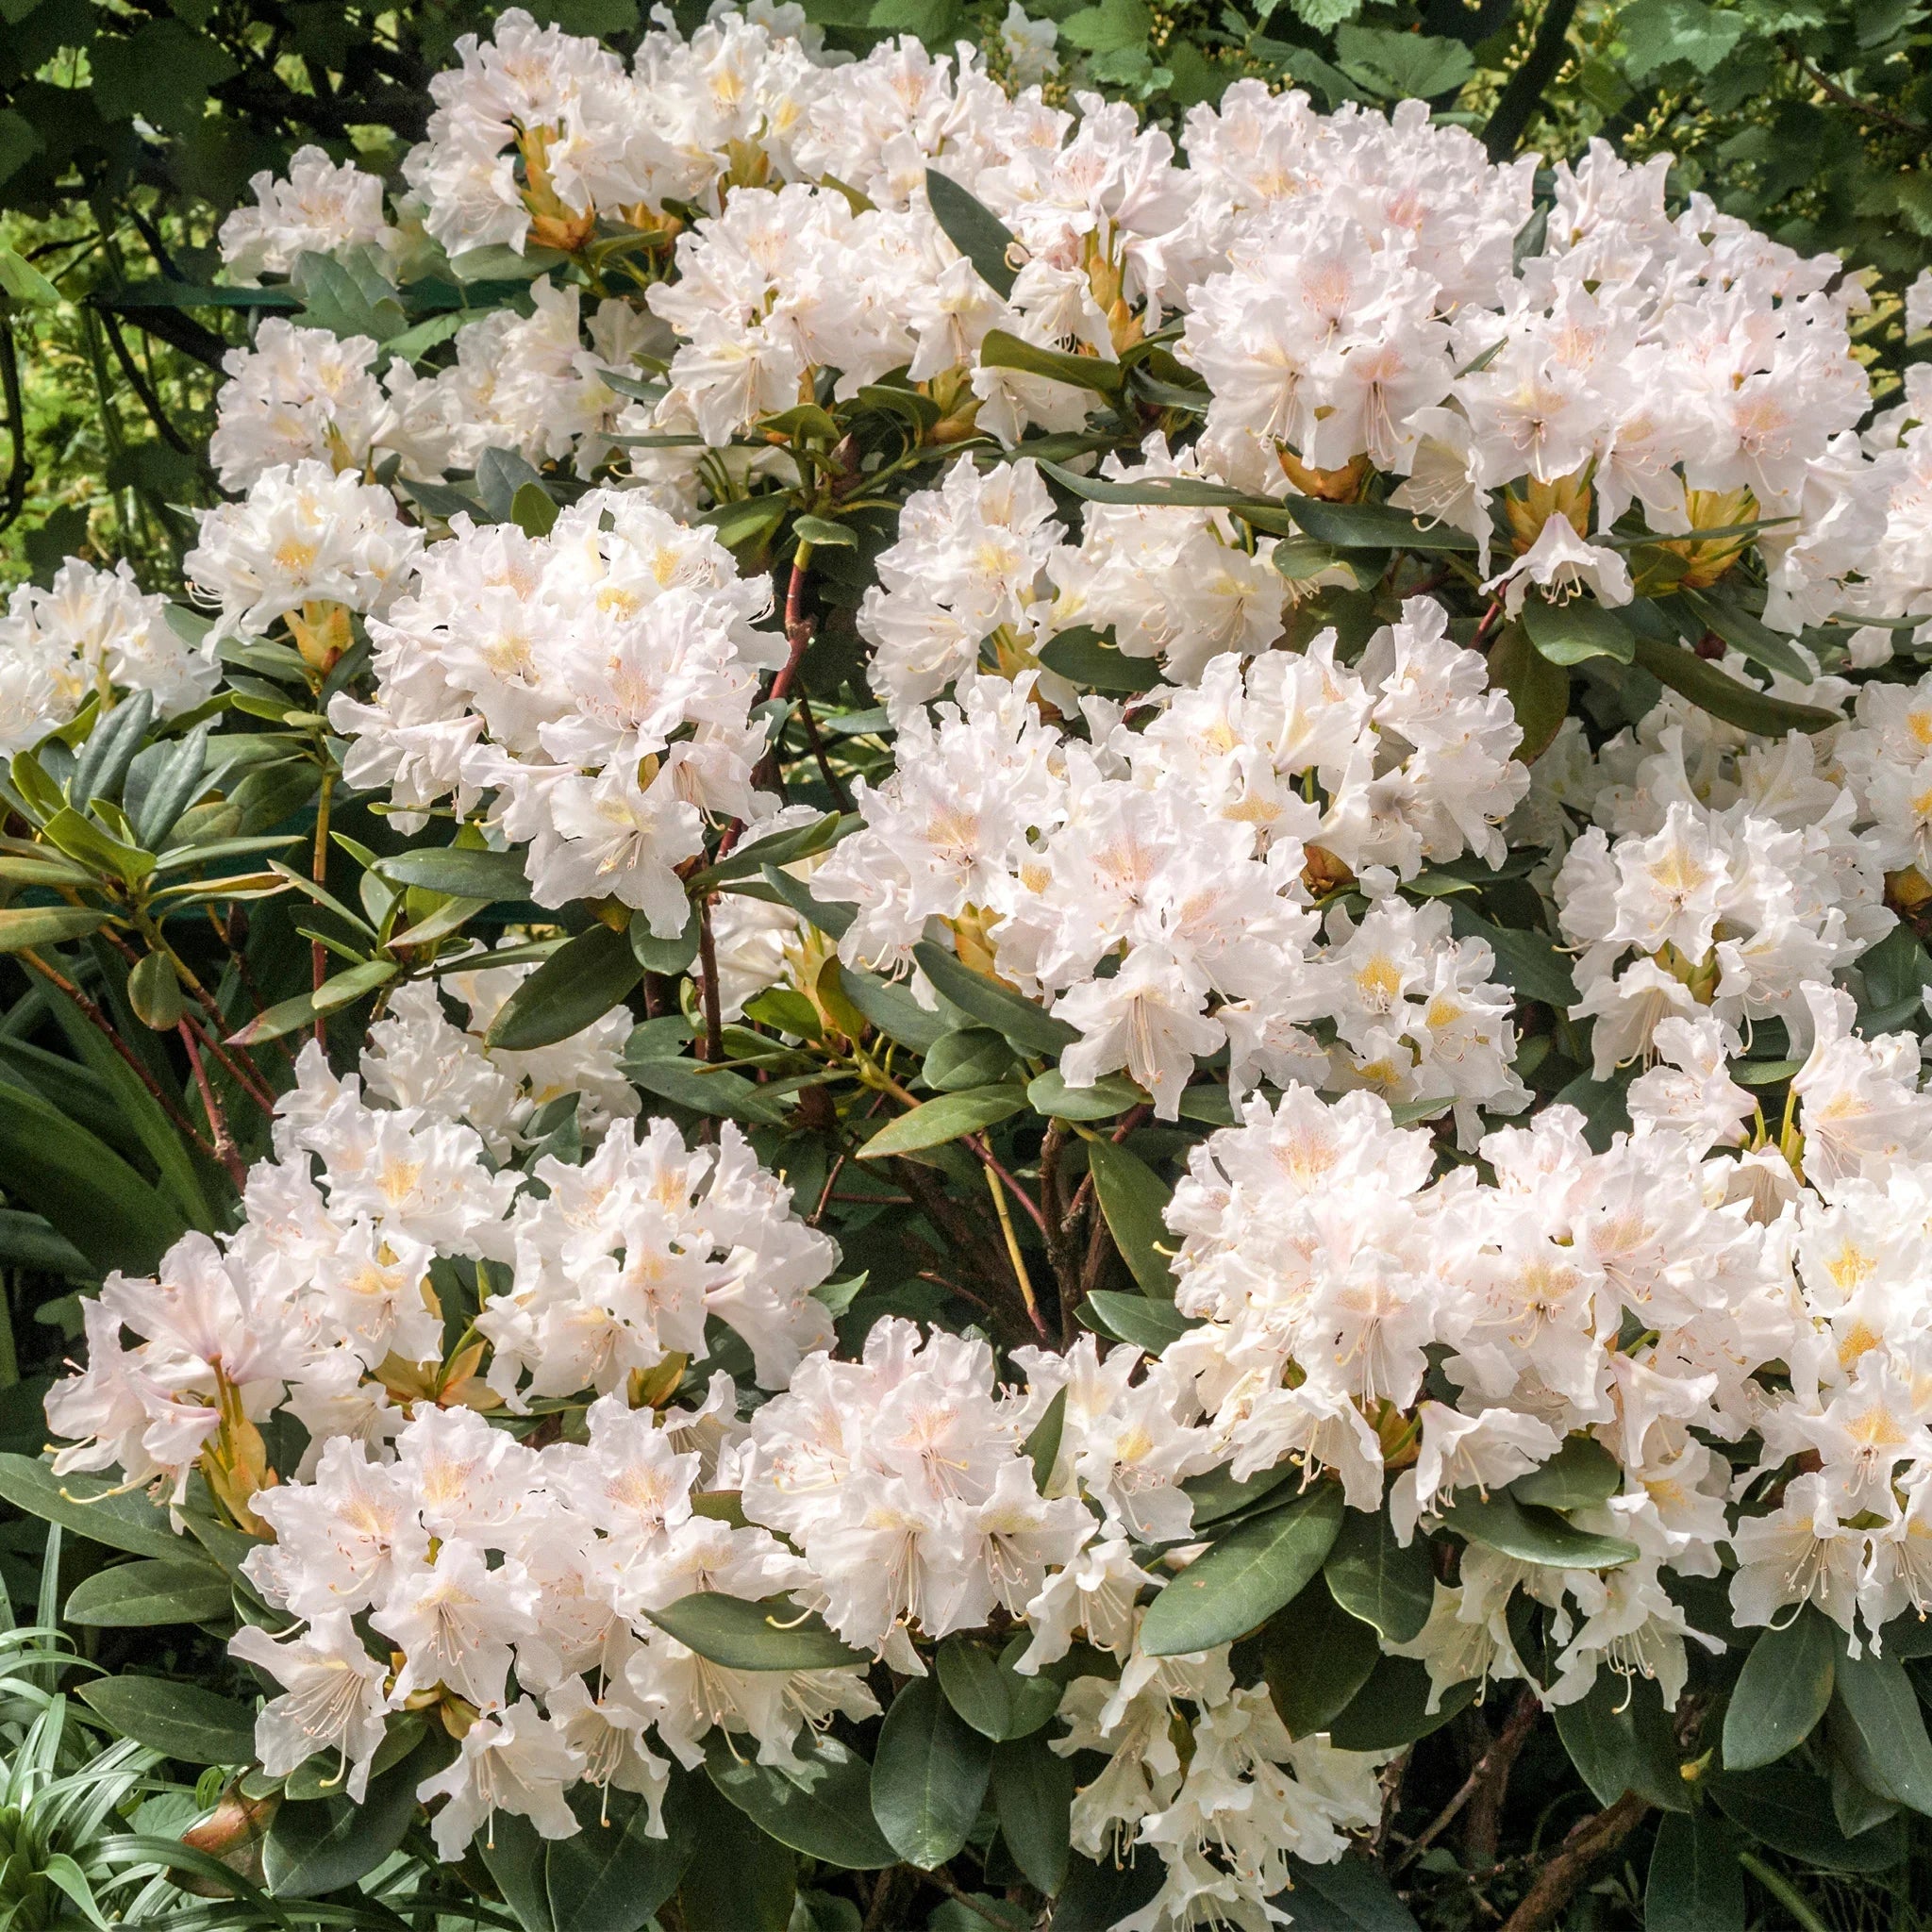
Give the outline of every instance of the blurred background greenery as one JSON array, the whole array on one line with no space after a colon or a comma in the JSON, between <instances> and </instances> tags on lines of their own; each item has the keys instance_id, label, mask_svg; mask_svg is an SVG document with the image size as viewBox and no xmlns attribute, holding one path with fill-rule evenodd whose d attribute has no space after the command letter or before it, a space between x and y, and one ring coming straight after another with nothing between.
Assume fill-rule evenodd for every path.
<instances>
[{"instance_id":1,"label":"blurred background greenery","mask_svg":"<svg viewBox=\"0 0 1932 1932\"><path fill-rule=\"evenodd\" d=\"M277 169L305 142L392 175L425 120L428 78L501 9L474 0L378 7L328 0L0 0L0 243L53 283L60 300L18 269L0 278L0 584L48 575L65 553L126 558L157 588L175 578L192 508L218 493L202 458L224 348L246 338L250 311L209 302L215 227L258 169ZM1240 75L1304 88L1324 108L1420 96L1479 135L1492 153L1574 157L1599 137L1634 160L1669 150L1674 196L1700 192L1801 250L1836 250L1874 297L1860 341L1881 391L1898 380L1901 291L1932 258L1932 27L1921 0L1265 0L1151 7L1147 0L1031 0L1059 25L1062 89L1089 87L1131 98L1172 125ZM859 52L887 33L914 32L938 50L964 38L997 52L1000 0L807 0L829 44ZM536 14L626 49L644 28L639 0L535 0Z\"/></svg>"}]
</instances>

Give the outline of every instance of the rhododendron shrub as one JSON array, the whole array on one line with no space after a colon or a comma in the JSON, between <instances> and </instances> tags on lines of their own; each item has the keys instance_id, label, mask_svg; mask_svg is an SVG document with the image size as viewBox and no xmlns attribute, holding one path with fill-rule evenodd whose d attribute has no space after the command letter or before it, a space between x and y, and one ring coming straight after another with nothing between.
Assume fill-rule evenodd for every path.
<instances>
[{"instance_id":1,"label":"rhododendron shrub","mask_svg":"<svg viewBox=\"0 0 1932 1932\"><path fill-rule=\"evenodd\" d=\"M1050 36L1018 23L1031 73L894 44L841 63L783 7L651 32L632 62L513 10L446 74L400 183L308 153L222 229L228 279L264 319L230 362L211 454L231 496L201 518L176 603L77 558L1 624L8 1199L84 1294L73 1363L46 1394L47 1457L0 1463L8 1498L136 1561L88 1577L71 1614L92 1625L199 1624L211 1683L143 1668L80 1691L139 1741L225 1773L191 1841L276 1894L381 1901L411 1868L438 1908L541 1931L1052 1924L1060 1932L1384 1924L1549 1925L1609 1852L1647 1859L1652 1926L1742 1927L1750 1886L1789 1910L1795 1872L1894 1866L1932 1788L1917 1668L1932 1601L1932 1100L1921 1066L1932 958L1932 389L1875 410L1853 341L1859 288L1597 146L1573 166L1501 165L1420 107L1330 115L1244 80L1166 134L1120 105L1041 91ZM1499 1859L1512 1760L1526 1749L1582 1823Z\"/></svg>"}]
</instances>

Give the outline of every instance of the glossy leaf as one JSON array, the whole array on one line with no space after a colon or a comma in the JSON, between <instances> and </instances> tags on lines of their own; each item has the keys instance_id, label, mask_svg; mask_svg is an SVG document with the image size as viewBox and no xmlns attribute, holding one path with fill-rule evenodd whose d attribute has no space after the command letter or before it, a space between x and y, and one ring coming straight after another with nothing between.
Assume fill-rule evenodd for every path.
<instances>
[{"instance_id":1,"label":"glossy leaf","mask_svg":"<svg viewBox=\"0 0 1932 1932\"><path fill-rule=\"evenodd\" d=\"M1274 1707L1291 1735L1300 1739L1324 1730L1353 1700L1374 1669L1382 1654L1375 1630L1341 1607L1319 1577L1271 1619L1263 1634L1263 1672Z\"/></svg>"},{"instance_id":2,"label":"glossy leaf","mask_svg":"<svg viewBox=\"0 0 1932 1932\"><path fill-rule=\"evenodd\" d=\"M263 1849L263 1871L270 1892L280 1896L309 1897L340 1890L377 1869L401 1843L417 1813L416 1786L438 1768L449 1747L445 1740L425 1740L411 1755L371 1780L364 1799L358 1804L341 1792L308 1802L284 1803L275 1810Z\"/></svg>"},{"instance_id":3,"label":"glossy leaf","mask_svg":"<svg viewBox=\"0 0 1932 1932\"><path fill-rule=\"evenodd\" d=\"M185 1764L244 1765L254 1760L254 1711L238 1701L196 1685L125 1674L79 1686L78 1695L116 1730Z\"/></svg>"},{"instance_id":4,"label":"glossy leaf","mask_svg":"<svg viewBox=\"0 0 1932 1932\"><path fill-rule=\"evenodd\" d=\"M1833 1698L1843 1709L1862 1754L1853 1769L1872 1790L1915 1811L1932 1814L1932 1739L1928 1739L1923 1709L1903 1663L1894 1657L1875 1656L1869 1651L1857 1658L1840 1654L1835 1659Z\"/></svg>"},{"instance_id":5,"label":"glossy leaf","mask_svg":"<svg viewBox=\"0 0 1932 1932\"><path fill-rule=\"evenodd\" d=\"M484 901L521 901L529 898L530 885L525 874L524 855L517 851L501 852L476 847L450 846L413 850L381 859L380 875L403 885L418 887L455 897Z\"/></svg>"},{"instance_id":6,"label":"glossy leaf","mask_svg":"<svg viewBox=\"0 0 1932 1932\"><path fill-rule=\"evenodd\" d=\"M167 1512L152 1504L141 1490L127 1490L105 1476L78 1472L56 1477L48 1462L18 1454L0 1454L0 1496L14 1507L110 1548L172 1565L186 1561L194 1547L171 1529Z\"/></svg>"},{"instance_id":7,"label":"glossy leaf","mask_svg":"<svg viewBox=\"0 0 1932 1932\"><path fill-rule=\"evenodd\" d=\"M930 1677L907 1682L887 1710L875 1750L871 1781L872 1808L880 1829L901 1859L925 1870L939 1867L959 1853L973 1828L988 1786L991 1761L991 1743L963 1721Z\"/></svg>"},{"instance_id":8,"label":"glossy leaf","mask_svg":"<svg viewBox=\"0 0 1932 1932\"><path fill-rule=\"evenodd\" d=\"M940 1644L936 1659L939 1683L951 1707L974 1730L997 1743L1031 1735L1055 1716L1061 1686L1042 1674L1022 1676L991 1643L958 1632ZM1013 1650L1016 1657L1026 1647L1024 1639Z\"/></svg>"},{"instance_id":9,"label":"glossy leaf","mask_svg":"<svg viewBox=\"0 0 1932 1932\"><path fill-rule=\"evenodd\" d=\"M1140 1642L1148 1656L1174 1656L1208 1649L1256 1629L1297 1595L1318 1572L1335 1541L1344 1512L1339 1485L1323 1481L1291 1504L1243 1524L1200 1556L1161 1591L1145 1613Z\"/></svg>"},{"instance_id":10,"label":"glossy leaf","mask_svg":"<svg viewBox=\"0 0 1932 1932\"><path fill-rule=\"evenodd\" d=\"M1443 1515L1445 1527L1523 1561L1572 1569L1605 1569L1629 1562L1641 1555L1638 1546L1628 1541L1578 1529L1555 1510L1522 1504L1501 1490L1484 1496L1474 1491L1462 1491Z\"/></svg>"},{"instance_id":11,"label":"glossy leaf","mask_svg":"<svg viewBox=\"0 0 1932 1932\"><path fill-rule=\"evenodd\" d=\"M1413 1658L1384 1655L1351 1703L1328 1725L1328 1739L1339 1749L1390 1753L1441 1727L1475 1699L1483 1684L1476 1678L1437 1691L1424 1664Z\"/></svg>"},{"instance_id":12,"label":"glossy leaf","mask_svg":"<svg viewBox=\"0 0 1932 1932\"><path fill-rule=\"evenodd\" d=\"M970 970L952 953L924 940L913 946L914 958L941 996L972 1018L1001 1032L1024 1053L1055 1056L1080 1037L1074 1028L999 982Z\"/></svg>"},{"instance_id":13,"label":"glossy leaf","mask_svg":"<svg viewBox=\"0 0 1932 1932\"><path fill-rule=\"evenodd\" d=\"M222 1621L231 1612L231 1590L227 1577L203 1562L182 1562L150 1558L107 1568L82 1580L70 1594L64 1614L69 1623L100 1627L139 1627Z\"/></svg>"},{"instance_id":14,"label":"glossy leaf","mask_svg":"<svg viewBox=\"0 0 1932 1932\"><path fill-rule=\"evenodd\" d=\"M1086 1122L1113 1118L1134 1106L1147 1104L1149 1096L1125 1075L1106 1075L1088 1087L1073 1087L1066 1082L1058 1068L1049 1068L1030 1081L1026 1090L1028 1105L1037 1112L1051 1118Z\"/></svg>"},{"instance_id":15,"label":"glossy leaf","mask_svg":"<svg viewBox=\"0 0 1932 1932\"><path fill-rule=\"evenodd\" d=\"M1791 730L1815 733L1843 722L1840 713L1779 698L1737 678L1690 651L1655 638L1639 635L1636 649L1636 663L1657 680L1719 719L1746 731L1778 740Z\"/></svg>"},{"instance_id":16,"label":"glossy leaf","mask_svg":"<svg viewBox=\"0 0 1932 1932\"><path fill-rule=\"evenodd\" d=\"M1580 1433L1568 1438L1554 1457L1508 1485L1508 1492L1519 1502L1560 1509L1587 1507L1603 1503L1622 1489L1623 1471L1615 1457L1591 1436Z\"/></svg>"},{"instance_id":17,"label":"glossy leaf","mask_svg":"<svg viewBox=\"0 0 1932 1932\"><path fill-rule=\"evenodd\" d=\"M1008 258L1016 242L1010 230L969 191L934 168L924 172L927 199L933 217L949 241L970 261L981 278L1003 301L1010 298L1018 269Z\"/></svg>"},{"instance_id":18,"label":"glossy leaf","mask_svg":"<svg viewBox=\"0 0 1932 1932\"><path fill-rule=\"evenodd\" d=\"M1587 595L1574 596L1554 604L1534 593L1524 601L1521 623L1533 647L1552 663L1565 668L1596 657L1625 664L1635 660L1636 636L1612 611Z\"/></svg>"},{"instance_id":19,"label":"glossy leaf","mask_svg":"<svg viewBox=\"0 0 1932 1932\"><path fill-rule=\"evenodd\" d=\"M1180 1335L1198 1324L1197 1319L1182 1315L1169 1300L1108 1291L1095 1291L1079 1306L1078 1318L1086 1325L1157 1357Z\"/></svg>"},{"instance_id":20,"label":"glossy leaf","mask_svg":"<svg viewBox=\"0 0 1932 1932\"><path fill-rule=\"evenodd\" d=\"M998 1083L1012 1070L1014 1055L1005 1036L991 1027L972 1026L942 1035L927 1053L921 1072L926 1084L939 1091L955 1091Z\"/></svg>"},{"instance_id":21,"label":"glossy leaf","mask_svg":"<svg viewBox=\"0 0 1932 1932\"><path fill-rule=\"evenodd\" d=\"M627 997L643 974L626 933L597 924L573 939L520 983L493 1020L485 1038L487 1046L512 1051L527 1051L557 1043L584 1030Z\"/></svg>"},{"instance_id":22,"label":"glossy leaf","mask_svg":"<svg viewBox=\"0 0 1932 1932\"><path fill-rule=\"evenodd\" d=\"M815 1612L802 1611L786 1596L758 1602L712 1591L700 1591L644 1613L653 1624L702 1657L729 1669L755 1672L830 1669L863 1661L865 1656L844 1644Z\"/></svg>"},{"instance_id":23,"label":"glossy leaf","mask_svg":"<svg viewBox=\"0 0 1932 1932\"><path fill-rule=\"evenodd\" d=\"M716 1789L770 1837L821 1861L846 1869L876 1870L896 1862L897 1855L874 1820L871 1804L871 1767L838 1740L824 1736L799 1748L792 1765L769 1766L735 1753L716 1729L706 1740L706 1771Z\"/></svg>"},{"instance_id":24,"label":"glossy leaf","mask_svg":"<svg viewBox=\"0 0 1932 1932\"><path fill-rule=\"evenodd\" d=\"M991 1790L1003 1841L1029 1883L1049 1897L1058 1892L1065 1879L1069 1863L1071 1806L1076 1783L1072 1761L1052 1751L1045 1737L1037 1734L995 1746L991 1768Z\"/></svg>"},{"instance_id":25,"label":"glossy leaf","mask_svg":"<svg viewBox=\"0 0 1932 1932\"><path fill-rule=\"evenodd\" d=\"M991 1126L1021 1110L1024 1105L1024 1091L1013 1085L998 1084L946 1094L925 1102L889 1123L858 1150L859 1159L875 1159L920 1151L946 1143Z\"/></svg>"},{"instance_id":26,"label":"glossy leaf","mask_svg":"<svg viewBox=\"0 0 1932 1932\"><path fill-rule=\"evenodd\" d=\"M1901 1817L1848 1839L1836 1824L1829 1785L1825 1780L1787 1761L1747 1774L1725 1774L1709 1781L1707 1790L1721 1810L1743 1830L1784 1855L1826 1870L1868 1873L1885 1871L1896 1866L1907 1854L1905 1820Z\"/></svg>"},{"instance_id":27,"label":"glossy leaf","mask_svg":"<svg viewBox=\"0 0 1932 1932\"><path fill-rule=\"evenodd\" d=\"M1081 688L1104 693L1136 694L1158 688L1163 682L1157 658L1128 656L1087 626L1078 626L1060 633L1038 652L1041 663L1048 670Z\"/></svg>"},{"instance_id":28,"label":"glossy leaf","mask_svg":"<svg viewBox=\"0 0 1932 1932\"><path fill-rule=\"evenodd\" d=\"M1426 1623L1433 1604L1434 1575L1425 1538L1413 1538L1406 1548L1398 1542L1385 1510L1367 1512L1348 1509L1323 1570L1329 1590L1338 1604L1392 1643L1413 1641Z\"/></svg>"},{"instance_id":29,"label":"glossy leaf","mask_svg":"<svg viewBox=\"0 0 1932 1932\"><path fill-rule=\"evenodd\" d=\"M545 1885L554 1932L638 1932L676 1890L698 1844L698 1827L691 1807L674 1798L664 1806L665 1837L651 1835L651 1807L639 1794L585 1783L570 1791L569 1801L581 1828L572 1837L549 1841L545 1855Z\"/></svg>"},{"instance_id":30,"label":"glossy leaf","mask_svg":"<svg viewBox=\"0 0 1932 1932\"><path fill-rule=\"evenodd\" d=\"M1783 1625L1767 1628L1748 1652L1725 1713L1723 1733L1723 1762L1728 1771L1751 1770L1776 1761L1804 1740L1824 1716L1833 1695L1835 1657L1844 1648L1844 1639L1825 1617L1808 1605Z\"/></svg>"},{"instance_id":31,"label":"glossy leaf","mask_svg":"<svg viewBox=\"0 0 1932 1932\"><path fill-rule=\"evenodd\" d=\"M1743 1875L1730 1834L1721 1818L1706 1810L1690 1815L1667 1815L1661 1823L1650 1859L1644 1897L1644 1932L1743 1932L1747 1918Z\"/></svg>"},{"instance_id":32,"label":"glossy leaf","mask_svg":"<svg viewBox=\"0 0 1932 1932\"><path fill-rule=\"evenodd\" d=\"M1096 1194L1110 1235L1142 1293L1172 1301L1176 1284L1170 1263L1159 1248L1174 1246L1178 1240L1167 1230L1163 1216L1173 1191L1148 1165L1126 1148L1103 1140L1089 1141L1088 1154Z\"/></svg>"}]
</instances>

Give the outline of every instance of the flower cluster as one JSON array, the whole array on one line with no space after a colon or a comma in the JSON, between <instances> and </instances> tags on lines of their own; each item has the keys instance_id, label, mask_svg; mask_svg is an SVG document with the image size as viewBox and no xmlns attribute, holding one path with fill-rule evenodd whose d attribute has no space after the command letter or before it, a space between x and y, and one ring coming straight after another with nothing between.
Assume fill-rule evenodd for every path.
<instances>
[{"instance_id":1,"label":"flower cluster","mask_svg":"<svg viewBox=\"0 0 1932 1932\"><path fill-rule=\"evenodd\" d=\"M593 491L559 515L548 537L530 537L513 523L477 525L460 518L449 540L423 555L404 593L372 627L377 690L373 703L341 694L331 704L331 723L354 741L343 769L351 784L387 788L406 825L447 799L463 814L491 795L494 820L511 841L529 841L531 891L541 906L607 895L642 911L664 938L682 931L689 908L674 867L702 852L705 817L753 819L771 808L753 781L764 740L749 716L758 671L784 662L783 640L752 625L768 605L768 589L739 576L733 559L710 532L683 526L633 493Z\"/></svg>"},{"instance_id":2,"label":"flower cluster","mask_svg":"<svg viewBox=\"0 0 1932 1932\"><path fill-rule=\"evenodd\" d=\"M111 705L115 691L150 693L158 715L170 718L193 708L212 694L220 676L211 642L191 647L170 624L166 599L142 592L125 562L108 572L70 557L45 590L24 584L13 591L0 624L0 756L29 750L51 731L74 719L91 696Z\"/></svg>"},{"instance_id":3,"label":"flower cluster","mask_svg":"<svg viewBox=\"0 0 1932 1932\"><path fill-rule=\"evenodd\" d=\"M859 908L841 945L846 960L891 968L907 958L930 919L970 923L999 974L1047 1001L1081 1036L1060 1058L1071 1086L1124 1069L1172 1120L1196 1060L1227 1049L1234 1091L1291 1077L1455 1105L1467 1131L1477 1105L1513 1112L1528 1096L1513 1074L1509 995L1491 982L1488 944L1451 939L1448 912L1392 897L1394 882L1470 851L1500 858L1500 824L1525 792L1527 774L1511 757L1520 737L1506 698L1486 689L1481 660L1448 639L1440 607L1417 599L1351 670L1336 660L1332 632L1303 653L1211 658L1196 690L1162 688L1163 708L1139 731L1103 700L1085 700L1086 741L1049 726L1028 702L1030 680L970 679L958 705L908 716L893 778L858 795L866 825L814 874L815 893ZM1354 879L1364 889L1354 908L1334 889Z\"/></svg>"}]
</instances>

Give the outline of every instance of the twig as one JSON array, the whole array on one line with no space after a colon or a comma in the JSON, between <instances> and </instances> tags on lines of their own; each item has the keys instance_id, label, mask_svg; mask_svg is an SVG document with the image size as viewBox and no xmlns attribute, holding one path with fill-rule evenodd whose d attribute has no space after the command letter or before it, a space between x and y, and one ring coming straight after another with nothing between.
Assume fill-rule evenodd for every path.
<instances>
[{"instance_id":1,"label":"twig","mask_svg":"<svg viewBox=\"0 0 1932 1932\"><path fill-rule=\"evenodd\" d=\"M310 879L319 888L325 888L328 846L328 829L335 774L332 768L324 773L318 802ZM320 941L311 941L312 991L318 995L326 978L326 949ZM316 1043L326 1050L326 1016L319 1011L314 1018L313 1037Z\"/></svg>"},{"instance_id":2,"label":"twig","mask_svg":"<svg viewBox=\"0 0 1932 1932\"><path fill-rule=\"evenodd\" d=\"M791 567L787 593L784 625L789 649L788 660L774 675L769 697L774 700L782 699L788 691L813 635L813 627L803 612L803 593L812 545L800 541Z\"/></svg>"},{"instance_id":3,"label":"twig","mask_svg":"<svg viewBox=\"0 0 1932 1932\"><path fill-rule=\"evenodd\" d=\"M162 1089L150 1071L121 1038L97 1004L31 950L23 948L15 956L41 974L70 999L129 1067L174 1124L192 1139L202 1151L213 1157L215 1150Z\"/></svg>"},{"instance_id":4,"label":"twig","mask_svg":"<svg viewBox=\"0 0 1932 1932\"><path fill-rule=\"evenodd\" d=\"M941 1867L924 1874L927 1879L949 1897L987 1923L998 1928L1000 1932L1010 1932L1009 1924L972 1894L961 1889Z\"/></svg>"},{"instance_id":5,"label":"twig","mask_svg":"<svg viewBox=\"0 0 1932 1932\"><path fill-rule=\"evenodd\" d=\"M246 1170L233 1141L225 1117L206 1074L192 1026L184 1015L177 1026L214 1139L214 1154L230 1174L238 1192L245 1188Z\"/></svg>"},{"instance_id":6,"label":"twig","mask_svg":"<svg viewBox=\"0 0 1932 1932\"><path fill-rule=\"evenodd\" d=\"M1546 1861L1530 1889L1505 1924L1501 1932L1544 1932L1584 1882L1594 1865L1625 1839L1650 1809L1649 1802L1634 1791L1627 1791L1612 1805L1574 1825L1557 1852Z\"/></svg>"},{"instance_id":7,"label":"twig","mask_svg":"<svg viewBox=\"0 0 1932 1932\"><path fill-rule=\"evenodd\" d=\"M850 793L831 766L807 693L801 691L796 701L797 711L812 753L836 807L842 813L851 813L855 808Z\"/></svg>"},{"instance_id":8,"label":"twig","mask_svg":"<svg viewBox=\"0 0 1932 1932\"><path fill-rule=\"evenodd\" d=\"M1483 131L1483 143L1491 161L1505 161L1516 151L1542 100L1543 93L1569 55L1568 29L1576 10L1577 0L1547 0L1534 41L1522 65L1510 75Z\"/></svg>"},{"instance_id":9,"label":"twig","mask_svg":"<svg viewBox=\"0 0 1932 1932\"><path fill-rule=\"evenodd\" d=\"M1798 71L1836 103L1871 121L1922 140L1932 128L1896 114L1874 103L1861 99L1833 82L1794 48L1787 46L1783 51Z\"/></svg>"},{"instance_id":10,"label":"twig","mask_svg":"<svg viewBox=\"0 0 1932 1932\"><path fill-rule=\"evenodd\" d=\"M1048 1332L1041 1315L1034 1291L1020 1247L996 1163L990 1163L984 1172L1006 1243L1007 1250L1029 1320L1042 1341L1048 1339Z\"/></svg>"},{"instance_id":11,"label":"twig","mask_svg":"<svg viewBox=\"0 0 1932 1932\"><path fill-rule=\"evenodd\" d=\"M108 341L123 372L149 417L165 441L181 454L196 456L195 446L177 430L168 417L158 395L133 358L116 318L109 309L101 307L100 312Z\"/></svg>"},{"instance_id":12,"label":"twig","mask_svg":"<svg viewBox=\"0 0 1932 1932\"><path fill-rule=\"evenodd\" d=\"M1511 1764L1541 1713L1541 1705L1532 1691L1523 1690L1502 1730L1494 1737L1463 1783L1428 1826L1411 1842L1394 1868L1399 1872L1415 1859L1453 1823L1464 1807L1492 1778L1499 1782L1507 1776Z\"/></svg>"},{"instance_id":13,"label":"twig","mask_svg":"<svg viewBox=\"0 0 1932 1932\"><path fill-rule=\"evenodd\" d=\"M709 895L703 895L698 902L699 951L702 978L700 990L705 1025L704 1057L711 1065L722 1064L724 1058L717 963ZM715 1140L717 1132L715 1121L707 1115L702 1130L705 1140Z\"/></svg>"},{"instance_id":14,"label":"twig","mask_svg":"<svg viewBox=\"0 0 1932 1932\"><path fill-rule=\"evenodd\" d=\"M1040 1208L992 1153L990 1144L982 1134L962 1137L991 1175L996 1177L1025 1209L1043 1236L1045 1231L1045 1222Z\"/></svg>"}]
</instances>

